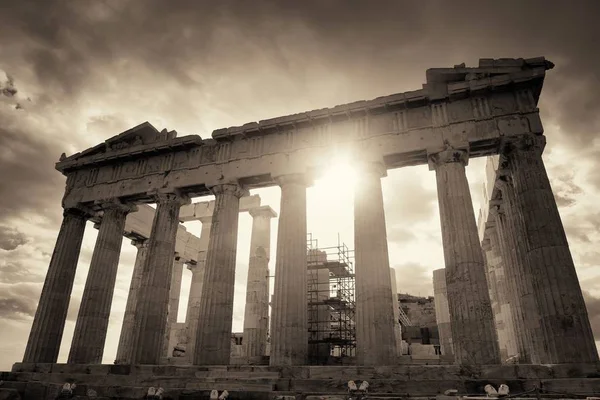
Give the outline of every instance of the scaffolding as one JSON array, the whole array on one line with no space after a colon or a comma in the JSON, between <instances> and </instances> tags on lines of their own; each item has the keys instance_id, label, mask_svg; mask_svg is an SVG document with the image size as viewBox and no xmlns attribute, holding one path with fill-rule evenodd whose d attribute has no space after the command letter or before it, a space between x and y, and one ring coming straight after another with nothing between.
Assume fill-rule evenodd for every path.
<instances>
[{"instance_id":1,"label":"scaffolding","mask_svg":"<svg viewBox=\"0 0 600 400\"><path fill-rule=\"evenodd\" d=\"M340 241L339 234L337 246L320 248L316 239L309 233L307 239L308 338L309 348L309 364L320 364L343 363L344 357L354 357L356 352L355 323L355 277L353 269L353 251Z\"/></svg>"}]
</instances>

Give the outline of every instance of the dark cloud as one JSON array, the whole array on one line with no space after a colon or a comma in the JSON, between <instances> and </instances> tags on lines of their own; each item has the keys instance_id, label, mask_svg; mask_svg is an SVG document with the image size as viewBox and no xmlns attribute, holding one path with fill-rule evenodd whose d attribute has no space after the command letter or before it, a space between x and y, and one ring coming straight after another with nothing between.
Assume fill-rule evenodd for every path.
<instances>
[{"instance_id":1,"label":"dark cloud","mask_svg":"<svg viewBox=\"0 0 600 400\"><path fill-rule=\"evenodd\" d=\"M12 227L0 225L0 249L10 251L14 250L18 247L28 242L28 239L23 233Z\"/></svg>"},{"instance_id":2,"label":"dark cloud","mask_svg":"<svg viewBox=\"0 0 600 400\"><path fill-rule=\"evenodd\" d=\"M41 284L29 283L4 284L0 282L0 317L15 320L22 320L35 315L37 304L41 290Z\"/></svg>"},{"instance_id":3,"label":"dark cloud","mask_svg":"<svg viewBox=\"0 0 600 400\"><path fill-rule=\"evenodd\" d=\"M0 182L0 215L4 217L22 215L27 213L47 215L47 217L56 219L60 218L60 202L65 180L54 168L54 164L61 152L60 143L50 143L32 132L26 132L15 126L11 130L5 127L0 127L0 169L4 177Z\"/></svg>"},{"instance_id":4,"label":"dark cloud","mask_svg":"<svg viewBox=\"0 0 600 400\"><path fill-rule=\"evenodd\" d=\"M25 266L21 263L13 262L8 262L0 264L0 282L5 283L21 283L26 282L35 283L39 283L43 282L44 278L43 274L34 272Z\"/></svg>"}]
</instances>

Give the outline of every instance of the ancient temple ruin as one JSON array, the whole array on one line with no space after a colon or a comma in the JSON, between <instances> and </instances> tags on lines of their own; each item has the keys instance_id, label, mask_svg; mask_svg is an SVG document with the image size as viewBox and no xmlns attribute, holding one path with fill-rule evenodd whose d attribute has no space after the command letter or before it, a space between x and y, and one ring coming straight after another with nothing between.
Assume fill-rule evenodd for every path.
<instances>
[{"instance_id":1,"label":"ancient temple ruin","mask_svg":"<svg viewBox=\"0 0 600 400\"><path fill-rule=\"evenodd\" d=\"M130 293L128 335L117 358L133 374L164 362L165 342L178 346L168 333L177 331L172 318L174 299L169 295L185 262L194 270L195 297L190 302L185 336L185 363L192 371L199 366L227 366L230 358L236 247L239 211L248 211L254 217L244 331L244 346L249 365L264 357L266 336L270 325L270 350L267 371L289 378L286 386L278 380L272 391L309 390L308 378L327 379L312 369L294 375L282 366L301 367L308 364L309 344L306 202L306 189L339 150L350 153L362 180L355 190L354 207L355 351L353 364L367 368L387 366L392 376L391 391L422 394L441 393L448 373L465 391L479 379L524 379L549 380L546 387L569 375L557 365L546 376L528 364L577 364L580 371L597 371L598 356L572 257L541 155L546 142L537 106L546 73L554 64L541 57L528 59L481 59L477 67L432 68L426 71L426 82L419 90L215 130L209 139L195 135L180 137L173 131L159 131L146 122L85 151L61 158L55 168L68 178L63 200L64 216L22 363L15 364L15 372L27 373L36 365L56 365L86 220L98 222L99 231L67 364L96 365L110 377L114 370L100 368L122 238L131 217L148 203L156 203L152 222L141 235L132 235L139 252ZM442 285L435 290L445 292L447 313L443 346L451 347L456 366L430 366L436 370L411 369L421 366L400 366L396 328L398 317L392 293L381 182L389 169L426 164L436 177L445 262ZM496 166L489 181L489 215L480 238L465 170L470 158L496 156ZM498 300L509 305L521 370L491 366L502 363L496 312ZM243 206L249 189L278 185L282 191L279 217L267 206ZM201 238L194 238L183 251L175 246L181 222L196 218L204 224ZM489 298L489 269L500 255L504 261L502 300ZM211 213L198 214L189 198L214 194ZM274 265L269 266L270 218L279 218ZM587 389L600 390L600 382L583 372L569 376L584 381ZM268 274L275 269L271 317L268 321ZM464 366L479 366L479 375L464 376ZM415 378L439 383L413 385ZM69 370L69 365L54 370Z\"/></svg>"}]
</instances>

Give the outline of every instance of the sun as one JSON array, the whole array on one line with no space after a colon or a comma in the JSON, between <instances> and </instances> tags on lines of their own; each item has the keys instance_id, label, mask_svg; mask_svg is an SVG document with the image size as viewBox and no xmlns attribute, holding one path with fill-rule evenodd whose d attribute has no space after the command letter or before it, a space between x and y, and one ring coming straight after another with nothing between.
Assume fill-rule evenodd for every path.
<instances>
[{"instance_id":1,"label":"sun","mask_svg":"<svg viewBox=\"0 0 600 400\"><path fill-rule=\"evenodd\" d=\"M334 196L336 197L343 194L352 194L357 183L358 178L356 170L353 165L349 162L349 158L345 156L337 156L328 163L328 167L325 172L315 183L315 184L319 186L319 191L322 196Z\"/></svg>"}]
</instances>

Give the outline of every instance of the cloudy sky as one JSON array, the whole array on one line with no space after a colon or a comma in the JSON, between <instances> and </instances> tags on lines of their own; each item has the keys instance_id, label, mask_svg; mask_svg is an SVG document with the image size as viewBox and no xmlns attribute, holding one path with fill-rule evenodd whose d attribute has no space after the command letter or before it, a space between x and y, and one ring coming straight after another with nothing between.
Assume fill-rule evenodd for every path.
<instances>
[{"instance_id":1,"label":"cloudy sky","mask_svg":"<svg viewBox=\"0 0 600 400\"><path fill-rule=\"evenodd\" d=\"M544 155L596 333L600 339L600 252L595 244L600 240L600 211L597 205L600 192L600 97L600 32L596 18L600 10L598 1L381 1L247 1L85 0L52 1L0 0L0 369L6 369L22 357L39 294L61 220L60 201L66 179L52 167L63 151L68 155L85 149L144 121L179 132L179 136L197 134L207 139L213 129L420 88L429 67L449 67L462 62L474 67L480 58L545 56L557 65L548 74L539 105L549 142ZM391 171L383 181L391 265L395 267L399 291L425 295L432 295L431 270L444 267L434 175L423 166ZM308 228L323 246L336 245L338 234L352 248L352 180L332 173L308 190ZM113 362L136 249L124 241L104 362ZM86 231L59 362L65 362L97 232L89 225ZM241 331L242 325L251 217L241 213L240 224L234 330ZM476 209L480 198L484 160L471 160L468 173ZM278 212L280 190L272 188L253 191ZM185 303L190 276L186 270L182 299ZM200 223L189 223L188 230L199 234ZM273 242L278 223L273 222Z\"/></svg>"}]
</instances>

